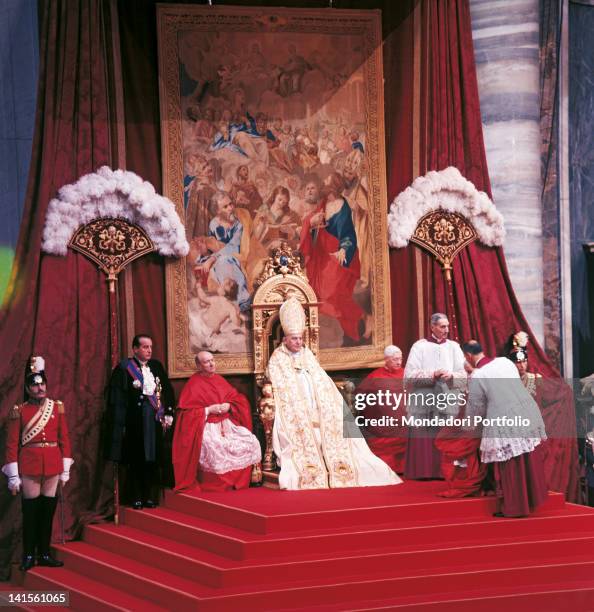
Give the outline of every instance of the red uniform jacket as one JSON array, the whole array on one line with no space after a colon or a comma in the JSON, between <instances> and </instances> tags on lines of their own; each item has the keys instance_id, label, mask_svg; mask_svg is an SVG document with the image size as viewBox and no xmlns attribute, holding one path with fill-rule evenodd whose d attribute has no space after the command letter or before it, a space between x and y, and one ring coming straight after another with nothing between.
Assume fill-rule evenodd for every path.
<instances>
[{"instance_id":1,"label":"red uniform jacket","mask_svg":"<svg viewBox=\"0 0 594 612\"><path fill-rule=\"evenodd\" d=\"M26 403L14 407L9 415L6 446L6 463L18 462L20 476L53 476L63 472L63 457L72 457L71 449L63 406L61 402L55 401L50 418L43 429L23 447L21 443L22 431L39 410L39 405ZM57 446L33 447L29 445L41 443L56 443Z\"/></svg>"}]
</instances>

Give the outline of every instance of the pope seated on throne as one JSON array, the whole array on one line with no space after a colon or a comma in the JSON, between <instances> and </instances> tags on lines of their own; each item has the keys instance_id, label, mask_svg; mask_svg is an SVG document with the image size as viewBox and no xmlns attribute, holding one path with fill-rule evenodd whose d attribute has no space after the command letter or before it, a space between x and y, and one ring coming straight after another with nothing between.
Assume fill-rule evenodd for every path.
<instances>
[{"instance_id":1,"label":"pope seated on throne","mask_svg":"<svg viewBox=\"0 0 594 612\"><path fill-rule=\"evenodd\" d=\"M273 448L280 466L279 483L280 489L315 489L400 484L401 480L385 463L371 452L363 437L345 437L344 432L344 401L335 384L322 368L311 350L303 345L303 335L305 328L305 313L298 299L291 296L280 307L279 316L284 335L283 341L269 358L267 373L274 390L275 416L273 431Z\"/></svg>"}]
</instances>

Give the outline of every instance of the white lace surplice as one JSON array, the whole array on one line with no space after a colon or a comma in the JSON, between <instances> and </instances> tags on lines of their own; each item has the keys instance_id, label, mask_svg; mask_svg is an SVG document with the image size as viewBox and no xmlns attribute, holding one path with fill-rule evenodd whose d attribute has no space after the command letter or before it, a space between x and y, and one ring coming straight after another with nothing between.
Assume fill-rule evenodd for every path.
<instances>
[{"instance_id":1,"label":"white lace surplice","mask_svg":"<svg viewBox=\"0 0 594 612\"><path fill-rule=\"evenodd\" d=\"M358 431L360 437L353 436L347 439L349 451L356 476L354 486L381 486L395 484L402 482L398 476L379 458L372 453L363 437ZM283 424L283 420L278 414L274 421L273 434L273 446L281 471L279 475L279 485L281 489L297 490L302 488L300 474L293 457L293 453L297 445L296 440L291 438L287 429ZM305 409L307 413L303 415L303 423L310 422L316 425L312 426L313 436L317 446L316 452L320 455L322 463L327 467L327 459L323 446L320 425L321 416L320 410L324 410L324 406L317 399L318 389L311 372L304 368L295 369L295 378L297 393L305 399ZM332 389L336 389L333 383L312 356L310 367L317 367L321 375L326 377ZM339 429L342 438L344 424L342 410L343 401L336 390L336 394L340 399L341 412ZM295 364L298 358L294 353L291 358Z\"/></svg>"},{"instance_id":2,"label":"white lace surplice","mask_svg":"<svg viewBox=\"0 0 594 612\"><path fill-rule=\"evenodd\" d=\"M205 423L200 459L200 467L205 471L221 474L234 470L245 468L259 462L261 458L261 449L257 438L245 427L236 425L229 418L216 423Z\"/></svg>"}]
</instances>

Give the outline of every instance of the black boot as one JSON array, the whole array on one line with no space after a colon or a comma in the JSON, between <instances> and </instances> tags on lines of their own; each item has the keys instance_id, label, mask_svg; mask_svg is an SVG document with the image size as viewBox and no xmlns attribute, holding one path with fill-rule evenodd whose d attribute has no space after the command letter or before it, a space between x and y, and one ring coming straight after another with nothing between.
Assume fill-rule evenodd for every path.
<instances>
[{"instance_id":1,"label":"black boot","mask_svg":"<svg viewBox=\"0 0 594 612\"><path fill-rule=\"evenodd\" d=\"M20 567L21 571L26 571L35 565L35 551L37 530L38 526L39 514L38 510L40 497L30 499L22 498L22 527L23 555Z\"/></svg>"},{"instance_id":2,"label":"black boot","mask_svg":"<svg viewBox=\"0 0 594 612\"><path fill-rule=\"evenodd\" d=\"M158 480L156 476L157 475L156 464L153 462L146 462L142 474L142 496L143 506L146 508L156 508L158 505L158 501L159 497L156 484Z\"/></svg>"},{"instance_id":3,"label":"black boot","mask_svg":"<svg viewBox=\"0 0 594 612\"><path fill-rule=\"evenodd\" d=\"M130 504L133 509L141 510L143 506L142 499L142 483L143 479L142 472L142 467L132 462L128 467L127 478L128 489L130 500Z\"/></svg>"},{"instance_id":4,"label":"black boot","mask_svg":"<svg viewBox=\"0 0 594 612\"><path fill-rule=\"evenodd\" d=\"M38 524L39 528L38 533L38 566L59 567L63 566L63 562L54 559L50 554L50 547L53 519L57 503L57 497L52 497L40 496L40 518Z\"/></svg>"}]
</instances>

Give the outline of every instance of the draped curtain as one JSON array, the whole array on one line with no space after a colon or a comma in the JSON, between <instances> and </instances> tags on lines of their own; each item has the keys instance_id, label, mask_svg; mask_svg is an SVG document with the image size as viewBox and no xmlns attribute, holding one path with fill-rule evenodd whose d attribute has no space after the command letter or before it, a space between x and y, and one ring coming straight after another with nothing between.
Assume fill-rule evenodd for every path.
<instances>
[{"instance_id":1,"label":"draped curtain","mask_svg":"<svg viewBox=\"0 0 594 612\"><path fill-rule=\"evenodd\" d=\"M401 27L403 34L395 37L396 53L405 59L408 88L398 85L397 95L409 98L409 102L390 96L389 85L385 94L388 104L405 109L394 126L388 145L388 190L390 201L419 175L453 165L481 191L491 194L484 147L468 4L467 0L424 0L418 4ZM502 248L486 247L476 241L461 252L453 263L454 312L448 312L444 275L436 261L415 245L391 251L392 311L394 340L406 353L415 340L429 333L428 320L432 312L443 312L456 319L459 340L478 339L490 356L502 355L507 340L512 333L523 330L530 334L530 367L547 377L559 378L559 374L536 340L520 308L511 285ZM549 483L573 501L578 501L578 461L574 406L569 388L558 384L544 412L546 426L551 438L546 448L555 458L555 471ZM410 142L412 167L402 163L403 142ZM406 48L414 49L411 57Z\"/></svg>"},{"instance_id":2,"label":"draped curtain","mask_svg":"<svg viewBox=\"0 0 594 612\"><path fill-rule=\"evenodd\" d=\"M26 361L32 353L45 356L49 396L64 400L75 462L70 481L64 490L65 537L71 537L76 531L80 511L88 509L100 479L98 474L99 440L104 388L109 365L107 296L105 278L90 261L72 251L65 257L43 256L39 250L48 203L60 187L112 161L110 129L111 87L108 77L106 53L109 46L105 33L109 27L108 3L97 0L49 0L40 5L40 72L35 132L27 195L13 271L0 321L0 345L3 351L0 373L1 421L4 426L10 406L22 401L22 384ZM20 503L9 495L3 480L0 490L0 564L4 574L19 542ZM55 521L55 536L60 527Z\"/></svg>"}]
</instances>

